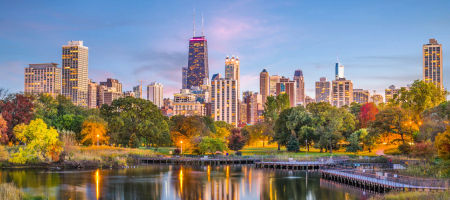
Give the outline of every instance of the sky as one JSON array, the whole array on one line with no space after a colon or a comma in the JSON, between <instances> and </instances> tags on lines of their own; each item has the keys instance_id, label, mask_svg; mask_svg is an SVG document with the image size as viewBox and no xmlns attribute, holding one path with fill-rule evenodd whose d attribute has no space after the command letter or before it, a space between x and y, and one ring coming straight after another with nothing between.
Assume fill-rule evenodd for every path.
<instances>
[{"instance_id":1,"label":"sky","mask_svg":"<svg viewBox=\"0 0 450 200\"><path fill-rule=\"evenodd\" d=\"M306 95L314 97L314 83L321 77L334 78L334 64L338 58L345 67L345 77L353 82L355 88L360 88L384 94L384 89L391 85L404 86L422 78L422 45L428 43L428 38L436 38L443 46L444 87L450 89L450 71L447 60L450 56L450 25L450 1L383 0L373 1L348 0L308 1L209 0L149 1L108 1L102 0L90 1L0 0L0 88L5 88L12 92L23 91L24 69L28 64L54 62L61 64L62 46L71 40L83 40L85 46L89 47L89 78L96 82L103 81L107 78L115 78L122 82L124 91L130 90L141 81L146 85L154 81L164 84L164 97L169 98L181 88L181 68L188 64L188 42L193 33L193 18L194 9L197 33L201 33L201 14L204 19L204 33L208 41L209 65L210 77L216 73L224 74L225 56L239 56L241 75L241 91L259 91L259 74L265 67L271 75L281 75L292 78L295 70L301 69L304 75Z\"/></svg>"}]
</instances>

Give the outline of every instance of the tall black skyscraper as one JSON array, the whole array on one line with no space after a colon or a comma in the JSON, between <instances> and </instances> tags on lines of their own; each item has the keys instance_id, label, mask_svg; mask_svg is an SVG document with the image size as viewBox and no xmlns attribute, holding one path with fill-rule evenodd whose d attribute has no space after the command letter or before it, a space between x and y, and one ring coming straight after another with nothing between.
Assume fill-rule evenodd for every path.
<instances>
[{"instance_id":1,"label":"tall black skyscraper","mask_svg":"<svg viewBox=\"0 0 450 200\"><path fill-rule=\"evenodd\" d=\"M187 88L191 88L193 86L201 86L204 82L205 78L209 80L208 60L207 41L205 36L194 36L189 42L189 53L188 62L187 77L186 84Z\"/></svg>"}]
</instances>

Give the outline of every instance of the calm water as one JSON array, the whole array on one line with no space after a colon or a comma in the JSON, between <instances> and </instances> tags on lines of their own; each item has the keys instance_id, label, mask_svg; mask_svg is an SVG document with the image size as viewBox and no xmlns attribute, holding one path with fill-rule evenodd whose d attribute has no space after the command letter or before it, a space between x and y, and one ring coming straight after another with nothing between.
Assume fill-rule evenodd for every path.
<instances>
[{"instance_id":1,"label":"calm water","mask_svg":"<svg viewBox=\"0 0 450 200\"><path fill-rule=\"evenodd\" d=\"M0 171L0 182L13 182L29 194L43 196L49 199L280 199L367 199L370 195L359 190L330 182L325 181L320 179L317 173L312 173L285 171L278 171L257 169L247 166L233 166L211 167L207 166L194 168L190 167L154 165L127 169L72 171L15 170L6 170Z\"/></svg>"}]
</instances>

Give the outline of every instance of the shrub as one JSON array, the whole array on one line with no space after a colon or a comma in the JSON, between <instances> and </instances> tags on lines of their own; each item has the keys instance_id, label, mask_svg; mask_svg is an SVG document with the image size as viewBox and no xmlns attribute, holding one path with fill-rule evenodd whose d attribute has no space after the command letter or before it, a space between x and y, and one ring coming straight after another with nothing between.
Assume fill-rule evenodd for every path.
<instances>
[{"instance_id":1,"label":"shrub","mask_svg":"<svg viewBox=\"0 0 450 200\"><path fill-rule=\"evenodd\" d=\"M423 142L417 143L415 145L411 146L411 155L416 156L414 157L428 158L432 158L434 154L435 150L433 144L430 142L432 141L427 141Z\"/></svg>"},{"instance_id":2,"label":"shrub","mask_svg":"<svg viewBox=\"0 0 450 200\"><path fill-rule=\"evenodd\" d=\"M181 151L179 148L177 148L173 151L173 155L180 155Z\"/></svg>"},{"instance_id":3,"label":"shrub","mask_svg":"<svg viewBox=\"0 0 450 200\"><path fill-rule=\"evenodd\" d=\"M233 133L233 134L229 136L228 141L229 139L228 148L232 150L237 151L241 150L244 146L246 141L245 140L240 133Z\"/></svg>"},{"instance_id":4,"label":"shrub","mask_svg":"<svg viewBox=\"0 0 450 200\"><path fill-rule=\"evenodd\" d=\"M398 146L398 150L403 154L409 154L411 150L411 146L409 144L405 143L402 144Z\"/></svg>"}]
</instances>

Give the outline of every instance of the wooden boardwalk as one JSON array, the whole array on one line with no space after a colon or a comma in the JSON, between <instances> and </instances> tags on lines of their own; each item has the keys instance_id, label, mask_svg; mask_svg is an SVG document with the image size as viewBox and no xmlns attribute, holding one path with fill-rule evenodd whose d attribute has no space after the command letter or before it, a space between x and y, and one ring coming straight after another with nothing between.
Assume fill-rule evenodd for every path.
<instances>
[{"instance_id":1,"label":"wooden boardwalk","mask_svg":"<svg viewBox=\"0 0 450 200\"><path fill-rule=\"evenodd\" d=\"M259 161L259 159L251 158L232 158L228 157L220 158L195 158L175 157L156 157L152 158L140 158L139 161L140 164L163 164L186 165L241 165L254 164Z\"/></svg>"},{"instance_id":2,"label":"wooden boardwalk","mask_svg":"<svg viewBox=\"0 0 450 200\"><path fill-rule=\"evenodd\" d=\"M443 187L421 186L402 183L391 180L385 178L377 177L371 177L369 174L365 175L356 174L348 172L338 170L330 169L325 170L321 170L321 174L322 178L357 187L364 189L382 193L387 192L392 190L403 191L415 190L424 191L441 190L445 190L449 188Z\"/></svg>"},{"instance_id":3,"label":"wooden boardwalk","mask_svg":"<svg viewBox=\"0 0 450 200\"><path fill-rule=\"evenodd\" d=\"M319 170L321 167L334 165L334 163L330 162L309 161L292 161L288 162L259 162L255 163L255 167L257 168L274 169L278 169L297 170Z\"/></svg>"}]
</instances>

